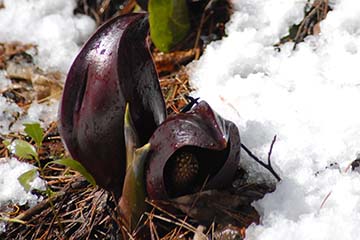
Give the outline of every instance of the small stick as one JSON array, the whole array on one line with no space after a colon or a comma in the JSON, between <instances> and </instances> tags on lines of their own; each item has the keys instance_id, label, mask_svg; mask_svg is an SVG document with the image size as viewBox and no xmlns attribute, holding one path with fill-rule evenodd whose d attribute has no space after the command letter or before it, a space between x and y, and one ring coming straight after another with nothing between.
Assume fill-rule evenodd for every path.
<instances>
[{"instance_id":1,"label":"small stick","mask_svg":"<svg viewBox=\"0 0 360 240\"><path fill-rule=\"evenodd\" d=\"M271 145L270 150L268 154L268 164L266 164L258 158L242 143L241 142L241 146L246 152L246 153L258 163L265 168L279 181L281 181L281 179L280 177L275 171L272 167L271 164L271 155L274 143L275 143L276 139L276 135L275 135Z\"/></svg>"},{"instance_id":2,"label":"small stick","mask_svg":"<svg viewBox=\"0 0 360 240\"><path fill-rule=\"evenodd\" d=\"M322 202L320 206L320 208L321 210L330 196L332 192L331 190L326 196Z\"/></svg>"},{"instance_id":3,"label":"small stick","mask_svg":"<svg viewBox=\"0 0 360 240\"><path fill-rule=\"evenodd\" d=\"M50 199L48 197L47 199L43 201L31 208L20 214L14 219L19 220L25 221L29 219L33 216L37 214L45 209L49 207L50 203ZM54 195L52 200L55 201L56 201L57 198L61 197L66 193L62 192L58 192L55 196Z\"/></svg>"},{"instance_id":4,"label":"small stick","mask_svg":"<svg viewBox=\"0 0 360 240\"><path fill-rule=\"evenodd\" d=\"M198 100L201 98L197 97L199 98L194 98L188 95L185 95L185 98L190 101L181 111L181 113L184 113L190 110L194 105L198 104Z\"/></svg>"},{"instance_id":5,"label":"small stick","mask_svg":"<svg viewBox=\"0 0 360 240\"><path fill-rule=\"evenodd\" d=\"M269 152L268 153L268 164L271 168L271 156L273 147L276 140L276 137L278 136L275 135L272 141Z\"/></svg>"}]
</instances>

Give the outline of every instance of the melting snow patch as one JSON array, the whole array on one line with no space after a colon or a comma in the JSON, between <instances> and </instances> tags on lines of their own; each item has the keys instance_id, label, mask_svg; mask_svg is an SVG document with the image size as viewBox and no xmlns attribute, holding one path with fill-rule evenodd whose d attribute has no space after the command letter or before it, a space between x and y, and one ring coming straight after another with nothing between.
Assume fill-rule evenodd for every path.
<instances>
[{"instance_id":1,"label":"melting snow patch","mask_svg":"<svg viewBox=\"0 0 360 240\"><path fill-rule=\"evenodd\" d=\"M42 200L42 198L35 195L31 194L31 190L34 189L45 190L45 184L43 180L38 177L36 178L30 183L31 187L29 192L26 192L23 187L18 181L18 177L25 172L35 168L33 165L27 163L21 162L14 158L0 158L0 197L0 212L10 212L11 210L7 209L7 205L19 205L21 206L27 204L31 207L35 205L38 202ZM0 232L5 230L5 223L0 221Z\"/></svg>"},{"instance_id":2,"label":"melting snow patch","mask_svg":"<svg viewBox=\"0 0 360 240\"><path fill-rule=\"evenodd\" d=\"M0 170L1 174L0 179L0 189L2 190L0 193L0 207L4 206L9 203L23 205L27 203L31 206L37 203L39 199L36 195L31 194L30 192L26 192L19 182L17 178L25 172L35 168L33 165L27 163L21 162L14 158L0 158ZM43 181L39 178L36 178L31 184L31 189L36 189L45 190L45 186Z\"/></svg>"},{"instance_id":3,"label":"melting snow patch","mask_svg":"<svg viewBox=\"0 0 360 240\"><path fill-rule=\"evenodd\" d=\"M59 101L52 100L47 103L40 104L35 102L30 105L29 109L25 112L16 104L10 100L9 100L4 97L0 96L0 107L1 111L0 118L0 134L7 134L11 132L23 132L23 123L28 122L39 122L44 129L52 122L57 121L57 114Z\"/></svg>"},{"instance_id":4,"label":"melting snow patch","mask_svg":"<svg viewBox=\"0 0 360 240\"><path fill-rule=\"evenodd\" d=\"M49 102L40 104L35 102L31 104L29 108L25 114L11 127L11 131L14 132L23 132L23 123L34 122L40 123L41 127L45 129L49 126L49 123L57 121L57 115L59 102L55 100L50 100ZM1 102L0 105L1 107Z\"/></svg>"}]
</instances>

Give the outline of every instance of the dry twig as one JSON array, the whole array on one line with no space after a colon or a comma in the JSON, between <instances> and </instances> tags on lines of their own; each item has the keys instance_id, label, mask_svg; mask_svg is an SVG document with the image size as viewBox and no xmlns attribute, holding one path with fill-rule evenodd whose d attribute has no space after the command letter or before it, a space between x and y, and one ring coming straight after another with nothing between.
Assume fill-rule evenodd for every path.
<instances>
[{"instance_id":1,"label":"dry twig","mask_svg":"<svg viewBox=\"0 0 360 240\"><path fill-rule=\"evenodd\" d=\"M271 165L271 155L274 144L276 140L276 135L275 135L271 144L271 146L268 155L268 163L266 164L257 157L242 143L241 142L241 147L245 150L248 155L258 163L266 169L279 181L281 181L281 179L279 175L276 172Z\"/></svg>"}]
</instances>

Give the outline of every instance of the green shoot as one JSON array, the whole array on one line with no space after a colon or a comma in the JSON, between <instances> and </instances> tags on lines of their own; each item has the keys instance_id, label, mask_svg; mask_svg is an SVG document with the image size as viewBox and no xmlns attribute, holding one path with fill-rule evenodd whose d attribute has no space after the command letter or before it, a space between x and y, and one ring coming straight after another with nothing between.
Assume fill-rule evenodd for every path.
<instances>
[{"instance_id":1,"label":"green shoot","mask_svg":"<svg viewBox=\"0 0 360 240\"><path fill-rule=\"evenodd\" d=\"M31 186L30 183L37 177L37 173L38 169L36 168L27 171L18 177L18 180L21 185L22 185L26 192L30 191Z\"/></svg>"},{"instance_id":2,"label":"green shoot","mask_svg":"<svg viewBox=\"0 0 360 240\"><path fill-rule=\"evenodd\" d=\"M32 139L36 144L39 149L41 147L44 136L44 133L42 128L41 128L39 123L24 123L25 128L24 130L26 134L32 138Z\"/></svg>"}]
</instances>

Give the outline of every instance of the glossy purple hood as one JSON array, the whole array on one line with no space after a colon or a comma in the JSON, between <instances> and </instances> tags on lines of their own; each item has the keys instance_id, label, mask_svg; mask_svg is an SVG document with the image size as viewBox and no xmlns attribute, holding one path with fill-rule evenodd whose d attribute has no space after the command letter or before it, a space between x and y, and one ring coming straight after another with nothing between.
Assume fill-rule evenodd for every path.
<instances>
[{"instance_id":1,"label":"glossy purple hood","mask_svg":"<svg viewBox=\"0 0 360 240\"><path fill-rule=\"evenodd\" d=\"M150 139L151 149L148 158L148 165L146 177L147 189L148 194L151 199L165 199L199 191L206 180L207 182L204 189L220 188L228 186L231 182L238 167L240 156L240 138L238 130L235 124L224 119L214 112L206 102L202 101L190 111L186 113L181 113L170 117L158 127ZM178 192L172 188L172 184L167 183L172 176L168 176L171 171L167 166L170 160L178 151L186 151L195 155L199 162L199 169L197 179L187 188L185 192Z\"/></svg>"},{"instance_id":2,"label":"glossy purple hood","mask_svg":"<svg viewBox=\"0 0 360 240\"><path fill-rule=\"evenodd\" d=\"M147 14L131 14L111 19L98 29L83 47L73 63L67 77L64 89L59 112L59 131L68 150L73 158L81 162L94 177L98 185L116 193L121 193L126 169L126 164L124 134L124 120L125 104L129 103L132 117L136 131L140 133L139 138L141 144L145 144L157 127L166 117L165 105L159 84L158 77L147 42L148 26Z\"/></svg>"}]
</instances>

